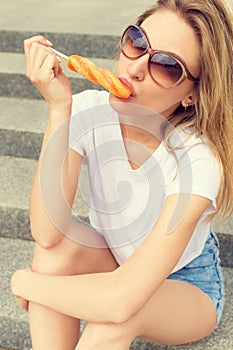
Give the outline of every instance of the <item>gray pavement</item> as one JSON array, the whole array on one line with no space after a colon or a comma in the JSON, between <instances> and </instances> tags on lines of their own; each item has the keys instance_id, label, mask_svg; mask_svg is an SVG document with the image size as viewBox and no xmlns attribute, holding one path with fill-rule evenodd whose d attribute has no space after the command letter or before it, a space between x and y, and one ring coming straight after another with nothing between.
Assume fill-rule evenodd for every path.
<instances>
[{"instance_id":1,"label":"gray pavement","mask_svg":"<svg viewBox=\"0 0 233 350\"><path fill-rule=\"evenodd\" d=\"M92 34L104 35L102 34L113 35L119 35L125 25L132 22L139 13L149 5L153 4L153 0L128 0L127 2L123 0L97 0L88 0L84 1L80 0L39 0L21 0L23 1L13 0L5 1L1 0L0 4L1 10L1 15L0 30L6 30L47 32L65 33Z\"/></svg>"},{"instance_id":2,"label":"gray pavement","mask_svg":"<svg viewBox=\"0 0 233 350\"><path fill-rule=\"evenodd\" d=\"M39 0L9 0L7 1L1 0L0 5L1 13L0 30L5 30L12 31L12 30L45 32L68 33L87 34L94 33L100 35L119 35L126 24L133 22L137 15L148 6L155 2L152 0L110 0L88 0L84 1L80 0ZM228 1L233 5L233 0Z\"/></svg>"},{"instance_id":3,"label":"gray pavement","mask_svg":"<svg viewBox=\"0 0 233 350\"><path fill-rule=\"evenodd\" d=\"M10 349L25 350L30 349L30 341L27 315L18 308L10 292L9 283L11 274L17 269L31 264L33 249L33 243L30 239L28 216L28 202L30 188L46 121L47 108L41 97L27 80L25 76L25 63L23 54L23 40L31 35L44 34L54 43L54 47L69 55L75 53L90 57L95 63L109 69L114 69L114 61L109 59L118 40L120 34L126 25L134 21L138 14L146 7L154 3L154 0L97 0L49 0L10 0L6 1L0 0L0 150L0 179L1 183L0 194L0 280L0 350ZM224 274L226 281L226 305L222 322L218 330L209 337L195 344L176 347L154 344L137 339L132 346L131 350L228 350L233 349L233 305L232 301L233 281L233 262L233 217L225 224L217 227L222 245L222 258L224 265ZM66 70L70 78L73 89L77 92L85 88L94 87L76 74ZM78 215L85 219L87 218L87 208L78 196L76 206ZM86 167L84 167L84 182Z\"/></svg>"}]
</instances>

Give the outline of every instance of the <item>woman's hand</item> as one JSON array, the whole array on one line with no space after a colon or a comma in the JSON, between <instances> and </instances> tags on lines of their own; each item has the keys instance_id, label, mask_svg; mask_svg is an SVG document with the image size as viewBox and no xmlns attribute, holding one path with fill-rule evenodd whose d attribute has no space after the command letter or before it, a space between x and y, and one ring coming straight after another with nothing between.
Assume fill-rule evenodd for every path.
<instances>
[{"instance_id":1,"label":"woman's hand","mask_svg":"<svg viewBox=\"0 0 233 350\"><path fill-rule=\"evenodd\" d=\"M51 43L42 36L35 36L24 41L24 47L26 59L26 75L39 91L48 103L50 110L70 110L72 101L71 87L68 79L63 72L61 66L61 61L57 57L50 49Z\"/></svg>"},{"instance_id":2,"label":"woman's hand","mask_svg":"<svg viewBox=\"0 0 233 350\"><path fill-rule=\"evenodd\" d=\"M27 300L21 296L20 295L20 285L23 283L22 278L22 274L27 273L29 270L30 272L33 271L29 268L21 270L19 270L14 273L11 279L11 286L12 292L19 306L26 311L28 311L28 304L29 304L28 300Z\"/></svg>"}]
</instances>

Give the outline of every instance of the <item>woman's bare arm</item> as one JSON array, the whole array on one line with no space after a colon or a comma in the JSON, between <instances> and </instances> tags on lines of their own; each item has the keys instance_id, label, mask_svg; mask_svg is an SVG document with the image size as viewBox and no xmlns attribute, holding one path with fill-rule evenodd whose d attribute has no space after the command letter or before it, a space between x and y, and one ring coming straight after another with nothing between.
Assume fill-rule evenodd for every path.
<instances>
[{"instance_id":1,"label":"woman's bare arm","mask_svg":"<svg viewBox=\"0 0 233 350\"><path fill-rule=\"evenodd\" d=\"M195 227L201 215L210 204L208 199L195 195L188 197L184 194L185 207L180 214L180 221L168 232L168 226L171 222L170 219L176 207L177 197L183 195L172 195L167 198L160 218L152 231L141 245L127 261L116 270L112 272L75 276L48 276L31 272L27 270L20 270L13 276L12 283L13 293L34 302L71 316L97 322L110 322L121 323L130 318L141 309L156 290L171 272L177 263L189 241Z\"/></svg>"},{"instance_id":2,"label":"woman's bare arm","mask_svg":"<svg viewBox=\"0 0 233 350\"><path fill-rule=\"evenodd\" d=\"M63 211L64 221L68 222L77 185L78 177L82 161L82 156L69 149L69 125L72 103L72 98L70 85L69 81L63 72L58 59L50 50L50 44L42 35L25 40L24 45L27 69L27 76L40 92L48 104L49 110L49 114L42 147L34 178L30 199L30 215L31 231L34 238L42 247L46 248L56 245L64 236L56 222L56 218L52 215L51 211L54 206L59 214ZM55 184L60 190L61 194L59 198L55 192ZM43 180L47 177L47 181Z\"/></svg>"}]
</instances>

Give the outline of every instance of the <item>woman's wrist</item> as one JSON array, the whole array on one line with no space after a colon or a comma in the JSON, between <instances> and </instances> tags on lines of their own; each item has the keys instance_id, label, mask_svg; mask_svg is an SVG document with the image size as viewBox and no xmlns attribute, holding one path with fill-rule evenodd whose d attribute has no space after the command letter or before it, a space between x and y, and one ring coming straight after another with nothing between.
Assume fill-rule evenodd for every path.
<instances>
[{"instance_id":1,"label":"woman's wrist","mask_svg":"<svg viewBox=\"0 0 233 350\"><path fill-rule=\"evenodd\" d=\"M55 108L50 108L49 110L48 121L48 125L50 130L55 130L62 125L69 125L69 121L71 116L71 107L60 107L62 108L57 107Z\"/></svg>"},{"instance_id":2,"label":"woman's wrist","mask_svg":"<svg viewBox=\"0 0 233 350\"><path fill-rule=\"evenodd\" d=\"M49 106L49 117L51 118L58 119L62 119L64 120L70 117L71 115L72 108L72 104L67 104L69 105L61 105L53 106Z\"/></svg>"}]
</instances>

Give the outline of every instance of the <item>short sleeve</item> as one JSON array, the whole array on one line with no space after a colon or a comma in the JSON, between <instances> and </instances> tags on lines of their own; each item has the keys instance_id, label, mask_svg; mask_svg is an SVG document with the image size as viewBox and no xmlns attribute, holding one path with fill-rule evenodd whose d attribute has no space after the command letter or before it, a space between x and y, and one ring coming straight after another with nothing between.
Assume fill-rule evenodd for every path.
<instances>
[{"instance_id":1,"label":"short sleeve","mask_svg":"<svg viewBox=\"0 0 233 350\"><path fill-rule=\"evenodd\" d=\"M212 208L208 208L209 212L213 212L216 208L216 198L218 193L220 178L220 171L218 162L206 144L199 142L184 150L176 152L177 160L177 171L175 177L167 185L166 192L166 196L176 193L187 193L199 195L208 198L212 203Z\"/></svg>"},{"instance_id":2,"label":"short sleeve","mask_svg":"<svg viewBox=\"0 0 233 350\"><path fill-rule=\"evenodd\" d=\"M86 146L88 142L88 138L90 135L92 127L93 129L92 122L91 118L93 113L93 107L95 107L102 103L106 100L107 102L107 93L95 90L86 90L78 94L72 96L72 110L70 122L69 137L69 147L77 152L83 156L85 155Z\"/></svg>"}]
</instances>

